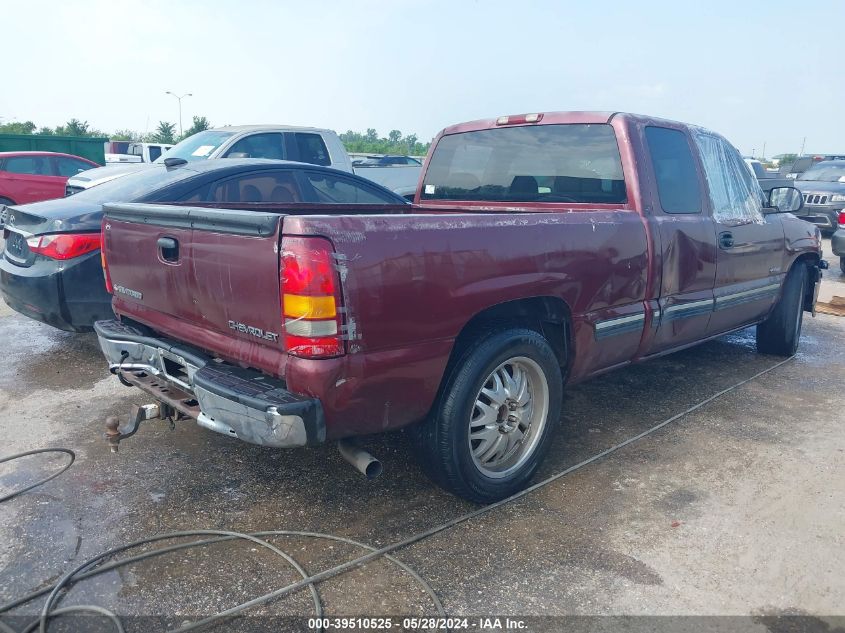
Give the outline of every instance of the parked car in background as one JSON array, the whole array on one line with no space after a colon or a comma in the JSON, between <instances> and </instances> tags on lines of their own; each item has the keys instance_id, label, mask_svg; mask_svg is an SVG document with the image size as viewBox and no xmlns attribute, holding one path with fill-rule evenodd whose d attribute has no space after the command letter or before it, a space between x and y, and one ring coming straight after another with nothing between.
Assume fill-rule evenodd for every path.
<instances>
[{"instance_id":1,"label":"parked car in background","mask_svg":"<svg viewBox=\"0 0 845 633\"><path fill-rule=\"evenodd\" d=\"M778 171L781 176L794 179L800 178L801 175L811 167L820 162L838 160L845 160L845 155L835 154L828 154L824 155L816 154L811 154L800 157L790 164L781 165Z\"/></svg>"},{"instance_id":2,"label":"parked car in background","mask_svg":"<svg viewBox=\"0 0 845 633\"><path fill-rule=\"evenodd\" d=\"M670 121L621 113L549 112L470 122L446 128L434 141L413 208L364 205L360 210L337 206L257 213L221 210L144 204L106 205L103 236L104 259L117 319L94 325L111 371L152 396L155 410L248 442L275 447L303 446L414 425L411 436L423 468L443 487L472 501L485 503L504 498L525 487L543 462L561 418L563 387L620 366L665 354L755 324L759 352L789 356L797 350L804 311L812 310L822 265L819 229L789 214L801 208L801 194L794 188L775 188L765 197L735 148L716 133ZM162 256L162 238L179 247L171 259Z\"/></svg>"},{"instance_id":3,"label":"parked car in background","mask_svg":"<svg viewBox=\"0 0 845 633\"><path fill-rule=\"evenodd\" d=\"M124 142L110 142L106 144L108 150L118 144L119 152L107 152L105 156L107 164L116 163L140 163L138 162L150 163L156 160L165 152L173 147L173 144Z\"/></svg>"},{"instance_id":4,"label":"parked car in background","mask_svg":"<svg viewBox=\"0 0 845 633\"><path fill-rule=\"evenodd\" d=\"M384 155L359 155L353 156L352 165L354 173L374 181L411 200L415 194L422 169L422 162L410 156Z\"/></svg>"},{"instance_id":5,"label":"parked car in background","mask_svg":"<svg viewBox=\"0 0 845 633\"><path fill-rule=\"evenodd\" d=\"M221 158L262 158L303 162L329 167L360 175L404 196L413 196L422 166L414 159L399 156L414 163L405 165L372 165L353 168L352 162L337 134L331 130L316 128L273 125L249 125L224 127L200 132L182 141L160 156L154 163L178 160L190 162ZM114 164L77 176L69 181L66 188L67 196L108 181L149 167L149 163Z\"/></svg>"},{"instance_id":6,"label":"parked car in background","mask_svg":"<svg viewBox=\"0 0 845 633\"><path fill-rule=\"evenodd\" d=\"M227 161L195 161L175 168L160 164L69 197L35 204L9 207L5 232L6 242L0 265L0 291L8 305L22 314L64 330L89 331L97 319L111 318L110 295L106 292L100 258L100 233L103 203L110 201L195 204L220 203L288 205L298 206L329 203L347 205L407 205L403 198L367 180L333 169L284 161L243 159ZM226 218L220 218L220 228L226 226Z\"/></svg>"},{"instance_id":7,"label":"parked car in background","mask_svg":"<svg viewBox=\"0 0 845 633\"><path fill-rule=\"evenodd\" d=\"M745 158L744 161L748 165L763 191L766 192L774 188L792 186L794 185L794 180L779 176L778 172L771 172L767 171L760 161L750 158Z\"/></svg>"},{"instance_id":8,"label":"parked car in background","mask_svg":"<svg viewBox=\"0 0 845 633\"><path fill-rule=\"evenodd\" d=\"M788 164L781 165L779 169L780 175L785 178L794 179L798 178L803 172L812 167L816 160L810 156L803 156Z\"/></svg>"},{"instance_id":9,"label":"parked car in background","mask_svg":"<svg viewBox=\"0 0 845 633\"><path fill-rule=\"evenodd\" d=\"M793 182L802 193L804 201L804 207L798 216L815 224L826 234L830 234L837 229L839 214L845 207L845 160L830 160L816 163Z\"/></svg>"},{"instance_id":10,"label":"parked car in background","mask_svg":"<svg viewBox=\"0 0 845 633\"><path fill-rule=\"evenodd\" d=\"M421 166L422 162L410 156L398 155L372 155L350 154L352 161L353 167L362 166L379 166L402 165L412 165Z\"/></svg>"},{"instance_id":11,"label":"parked car in background","mask_svg":"<svg viewBox=\"0 0 845 633\"><path fill-rule=\"evenodd\" d=\"M105 159L106 165L122 163L143 163L142 157L126 154L105 153Z\"/></svg>"},{"instance_id":12,"label":"parked car in background","mask_svg":"<svg viewBox=\"0 0 845 633\"><path fill-rule=\"evenodd\" d=\"M352 173L351 162L338 136L333 131L316 128L273 125L250 125L222 127L197 133L178 143L151 163L114 164L77 176L68 182L65 194L70 195L134 172L149 169L152 164L163 164L165 160L193 163L218 158L261 158L296 161L331 167Z\"/></svg>"},{"instance_id":13,"label":"parked car in background","mask_svg":"<svg viewBox=\"0 0 845 633\"><path fill-rule=\"evenodd\" d=\"M65 185L68 178L84 171L99 167L96 163L87 159L63 153L30 151L20 152L0 152L0 205L23 204L61 197L65 194Z\"/></svg>"},{"instance_id":14,"label":"parked car in background","mask_svg":"<svg viewBox=\"0 0 845 633\"><path fill-rule=\"evenodd\" d=\"M831 243L833 254L839 257L840 270L844 276L845 274L845 211L840 211L838 219L838 227L831 239Z\"/></svg>"}]
</instances>

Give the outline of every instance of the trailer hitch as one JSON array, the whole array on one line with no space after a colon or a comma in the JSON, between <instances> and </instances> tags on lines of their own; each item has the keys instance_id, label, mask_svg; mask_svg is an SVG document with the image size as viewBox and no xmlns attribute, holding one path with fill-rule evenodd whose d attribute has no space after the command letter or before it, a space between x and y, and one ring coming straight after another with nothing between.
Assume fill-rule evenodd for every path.
<instances>
[{"instance_id":1,"label":"trailer hitch","mask_svg":"<svg viewBox=\"0 0 845 633\"><path fill-rule=\"evenodd\" d=\"M139 406L133 405L130 410L129 420L126 425L121 426L118 416L109 416L105 422L106 430L104 436L110 447L111 452L117 452L120 441L129 438L137 432L142 422L157 419L166 419L170 421L171 430L175 428L173 417L175 410L169 405L162 403L156 403Z\"/></svg>"}]
</instances>

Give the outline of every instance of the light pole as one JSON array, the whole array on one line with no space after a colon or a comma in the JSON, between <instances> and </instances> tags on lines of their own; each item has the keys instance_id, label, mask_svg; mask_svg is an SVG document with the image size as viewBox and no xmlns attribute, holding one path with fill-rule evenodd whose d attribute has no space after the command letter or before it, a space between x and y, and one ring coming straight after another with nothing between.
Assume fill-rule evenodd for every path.
<instances>
[{"instance_id":1,"label":"light pole","mask_svg":"<svg viewBox=\"0 0 845 633\"><path fill-rule=\"evenodd\" d=\"M180 96L170 91L166 91L166 94L173 96L177 99L178 103L179 113L179 132L180 138L183 134L182 123L182 118L181 101L183 98L192 96L192 93L186 93Z\"/></svg>"}]
</instances>

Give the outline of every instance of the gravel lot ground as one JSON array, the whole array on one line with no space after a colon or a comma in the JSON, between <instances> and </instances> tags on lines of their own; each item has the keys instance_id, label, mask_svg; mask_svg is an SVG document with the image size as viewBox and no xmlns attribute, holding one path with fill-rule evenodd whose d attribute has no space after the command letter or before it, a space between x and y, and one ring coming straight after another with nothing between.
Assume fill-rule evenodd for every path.
<instances>
[{"instance_id":1,"label":"gravel lot ground","mask_svg":"<svg viewBox=\"0 0 845 633\"><path fill-rule=\"evenodd\" d=\"M672 630L700 628L787 631L792 624L775 616L802 613L801 630L842 631L845 602L845 438L842 390L845 379L845 319L821 315L806 319L800 352L793 360L699 408L658 431L509 504L397 552L432 585L449 613L474 617L501 614L514 617L566 615L751 616L736 620L669 620ZM0 372L0 456L37 447L65 446L77 452L77 462L58 479L0 506L0 604L50 584L89 557L136 539L180 529L305 530L337 534L381 547L475 509L430 484L410 457L403 433L371 439L366 446L384 462L385 475L369 483L344 462L334 447L284 452L249 446L184 422L171 432L166 423L150 423L112 455L102 438L104 418L146 401L140 392L122 387L107 371L93 335L72 335L28 320L1 305L0 330L5 356ZM780 362L755 352L753 328L653 362L611 373L567 391L561 431L538 480L560 472ZM250 543L226 543L176 553L116 570L76 584L61 604L98 604L128 615L165 615L175 624L213 613L299 579L277 556ZM382 559L318 585L327 615L435 614L431 600L410 577ZM352 546L302 538L272 538L312 574L364 553ZM0 466L0 495L59 467L62 457L37 456ZM306 590L249 611L253 613L304 616L272 630L305 629L314 609ZM821 296L845 295L845 279L830 255L831 266ZM568 628L598 630L615 619L570 620ZM249 630L261 621L236 619L212 630ZM37 599L12 612L30 619L44 603ZM127 630L158 630L150 621L126 619ZM560 621L532 620L531 629L560 629Z\"/></svg>"}]
</instances>

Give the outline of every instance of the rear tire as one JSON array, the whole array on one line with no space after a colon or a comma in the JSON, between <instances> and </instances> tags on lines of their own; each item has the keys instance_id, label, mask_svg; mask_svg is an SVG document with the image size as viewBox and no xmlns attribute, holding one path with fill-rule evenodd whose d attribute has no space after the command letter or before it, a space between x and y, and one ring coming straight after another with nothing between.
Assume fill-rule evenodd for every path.
<instances>
[{"instance_id":1,"label":"rear tire","mask_svg":"<svg viewBox=\"0 0 845 633\"><path fill-rule=\"evenodd\" d=\"M840 258L840 269L843 275L845 275L845 256L841 257Z\"/></svg>"},{"instance_id":2,"label":"rear tire","mask_svg":"<svg viewBox=\"0 0 845 633\"><path fill-rule=\"evenodd\" d=\"M757 325L756 335L757 347L758 352L762 353L788 357L795 354L798 347L803 320L804 294L807 276L805 265L796 263L790 270L785 281L781 297L766 320Z\"/></svg>"},{"instance_id":3,"label":"rear tire","mask_svg":"<svg viewBox=\"0 0 845 633\"><path fill-rule=\"evenodd\" d=\"M490 503L507 497L524 488L539 468L549 448L560 418L563 380L558 359L546 339L537 332L526 329L510 329L481 337L462 353L440 395L428 420L414 429L413 438L421 468L439 485L457 495L477 503Z\"/></svg>"}]
</instances>

